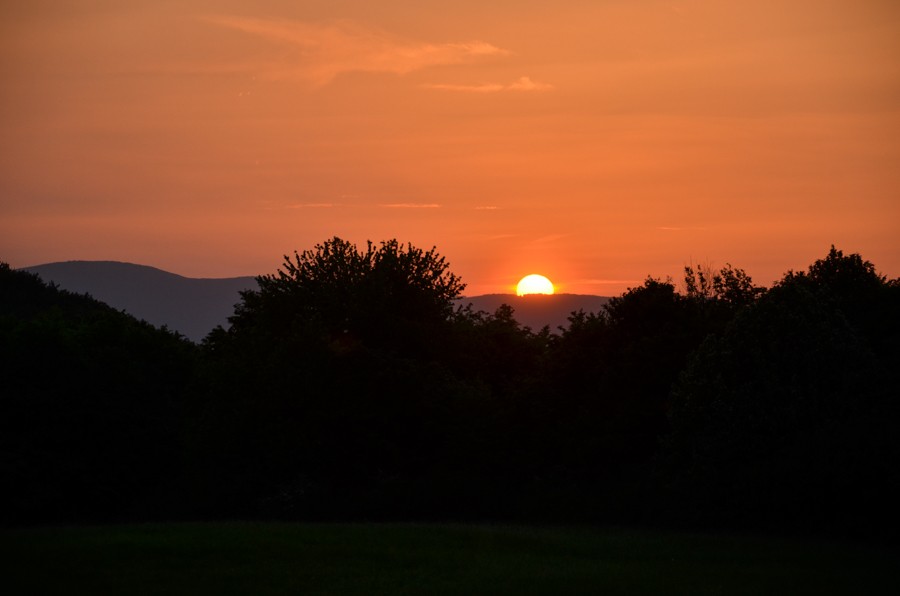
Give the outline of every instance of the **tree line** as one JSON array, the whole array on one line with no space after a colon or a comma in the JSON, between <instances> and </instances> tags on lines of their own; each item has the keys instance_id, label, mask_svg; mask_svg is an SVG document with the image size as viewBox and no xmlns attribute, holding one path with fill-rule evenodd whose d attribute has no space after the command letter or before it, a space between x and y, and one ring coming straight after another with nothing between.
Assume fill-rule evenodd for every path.
<instances>
[{"instance_id":1,"label":"tree line","mask_svg":"<svg viewBox=\"0 0 900 596\"><path fill-rule=\"evenodd\" d=\"M803 272L790 271L769 289L758 287L741 268L686 268L682 292L669 280L649 278L594 312L575 312L558 334L521 326L508 305L491 314L454 306L466 287L435 248L427 251L391 240L363 247L335 238L288 257L275 273L258 277L259 289L243 292L227 328L215 328L199 346L92 300L45 284L35 276L0 265L0 471L7 482L0 506L5 524L203 518L520 520L823 528L870 532L896 521L895 503L900 494L898 377L900 365L900 281L887 279L859 255L834 249Z\"/></svg>"}]
</instances>

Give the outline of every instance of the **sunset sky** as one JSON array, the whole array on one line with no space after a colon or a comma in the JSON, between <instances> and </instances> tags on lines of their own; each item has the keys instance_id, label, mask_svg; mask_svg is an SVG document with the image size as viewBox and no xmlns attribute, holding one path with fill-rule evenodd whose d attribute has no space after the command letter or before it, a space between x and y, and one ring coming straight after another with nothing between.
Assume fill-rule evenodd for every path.
<instances>
[{"instance_id":1,"label":"sunset sky","mask_svg":"<svg viewBox=\"0 0 900 596\"><path fill-rule=\"evenodd\" d=\"M284 255L336 235L357 242L395 238L426 248L436 245L474 294L512 291L525 273L544 273L563 292L614 295L650 276L678 278L685 263L741 266L763 285L826 255L830 245L863 255L890 277L900 276L900 2L893 0L591 0L531 1L299 0L31 0L0 5L0 259L16 267L74 259L131 261L194 277L222 277L273 272Z\"/></svg>"}]
</instances>

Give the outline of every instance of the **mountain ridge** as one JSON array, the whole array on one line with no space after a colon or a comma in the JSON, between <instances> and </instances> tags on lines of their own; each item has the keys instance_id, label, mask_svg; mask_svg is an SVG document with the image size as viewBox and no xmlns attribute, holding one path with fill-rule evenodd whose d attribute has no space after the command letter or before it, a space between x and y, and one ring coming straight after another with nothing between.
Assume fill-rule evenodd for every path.
<instances>
[{"instance_id":1,"label":"mountain ridge","mask_svg":"<svg viewBox=\"0 0 900 596\"><path fill-rule=\"evenodd\" d=\"M79 294L87 294L119 310L123 310L158 327L163 326L199 343L217 325L227 326L236 304L240 302L240 291L258 288L256 278L252 276L224 278L191 278L147 265L109 260L98 261L70 260L36 265L20 269L39 275L46 283L54 283L62 289ZM553 332L567 325L569 314L579 310L596 312L608 301L607 297L577 294L534 295L518 296L511 294L486 294L477 296L467 296L454 300L459 307L471 304L474 310L493 314L502 304L511 305L517 322L537 332L546 325Z\"/></svg>"},{"instance_id":2,"label":"mountain ridge","mask_svg":"<svg viewBox=\"0 0 900 596\"><path fill-rule=\"evenodd\" d=\"M581 294L558 293L550 295L532 294L521 296L513 294L488 294L457 299L456 302L463 306L470 302L474 309L484 311L493 314L503 303L513 307L515 319L522 325L529 327L534 331L538 331L547 325L554 334L560 327L568 327L568 319L571 313L581 310L588 312L598 312L609 301L609 297Z\"/></svg>"},{"instance_id":3,"label":"mountain ridge","mask_svg":"<svg viewBox=\"0 0 900 596\"><path fill-rule=\"evenodd\" d=\"M57 284L61 288L72 292L87 294L117 309L125 311L156 326L164 326L183 335L198 343L217 325L227 325L227 320L240 300L240 291L257 288L255 277L213 278L189 278L151 266L115 261L65 261L26 267L22 270L38 274L45 282Z\"/></svg>"}]
</instances>

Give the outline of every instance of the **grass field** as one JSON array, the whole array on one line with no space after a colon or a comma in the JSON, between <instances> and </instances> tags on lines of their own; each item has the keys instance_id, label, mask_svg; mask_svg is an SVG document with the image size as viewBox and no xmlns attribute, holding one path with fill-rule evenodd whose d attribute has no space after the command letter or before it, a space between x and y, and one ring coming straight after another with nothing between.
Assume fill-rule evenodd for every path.
<instances>
[{"instance_id":1,"label":"grass field","mask_svg":"<svg viewBox=\"0 0 900 596\"><path fill-rule=\"evenodd\" d=\"M54 528L1 531L0 536L0 592L7 594L129 594L266 594L505 595L554 594L748 594L897 594L900 587L900 560L896 551L847 543L582 528L471 525L363 524L272 524L230 523Z\"/></svg>"}]
</instances>

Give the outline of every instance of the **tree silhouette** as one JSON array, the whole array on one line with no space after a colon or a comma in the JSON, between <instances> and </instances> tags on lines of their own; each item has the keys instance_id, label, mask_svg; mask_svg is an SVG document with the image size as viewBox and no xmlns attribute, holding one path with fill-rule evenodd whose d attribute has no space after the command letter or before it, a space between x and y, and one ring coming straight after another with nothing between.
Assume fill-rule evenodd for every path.
<instances>
[{"instance_id":1,"label":"tree silhouette","mask_svg":"<svg viewBox=\"0 0 900 596\"><path fill-rule=\"evenodd\" d=\"M244 292L228 331L218 329L205 340L210 391L198 436L198 475L206 477L208 489L218 493L219 501L252 510L266 502L294 508L336 507L359 511L369 497L393 483L409 482L426 468L421 460L439 461L450 440L446 435L465 429L457 415L473 391L453 375L445 364L455 331L454 301L465 287L434 248L426 251L391 240L361 249L339 238L335 238L286 258L279 272L258 278L259 290Z\"/></svg>"},{"instance_id":2,"label":"tree silhouette","mask_svg":"<svg viewBox=\"0 0 900 596\"><path fill-rule=\"evenodd\" d=\"M884 324L896 319L900 303L888 282L856 254L846 258L833 247L827 257L814 263L807 273L789 273L764 296L738 314L723 332L707 339L692 359L673 391L672 433L667 437L660 461L660 472L671 500L686 517L711 521L790 523L851 523L890 511L887 504L898 495L898 474L884 463L898 458L897 442L893 437L898 418L895 364L879 359L873 347L886 345L882 335L895 333L888 325L877 329L867 326L868 312L876 311Z\"/></svg>"},{"instance_id":3,"label":"tree silhouette","mask_svg":"<svg viewBox=\"0 0 900 596\"><path fill-rule=\"evenodd\" d=\"M89 297L69 293L43 283L37 276L12 269L0 262L0 470L5 487L0 496L0 519L10 522L89 521L150 517L171 511L168 500L181 476L184 404L193 373L195 347L180 336L150 326Z\"/></svg>"},{"instance_id":4,"label":"tree silhouette","mask_svg":"<svg viewBox=\"0 0 900 596\"><path fill-rule=\"evenodd\" d=\"M754 285L752 279L744 270L733 267L730 263L717 272L713 272L709 267L697 266L684 266L684 278L686 294L689 298L711 300L718 301L733 306L741 306L751 303L764 293L766 289Z\"/></svg>"},{"instance_id":5,"label":"tree silhouette","mask_svg":"<svg viewBox=\"0 0 900 596\"><path fill-rule=\"evenodd\" d=\"M552 436L547 441L556 445L553 458L568 460L568 467L559 471L574 477L576 482L608 484L611 478L641 473L655 451L658 438L667 428L666 407L670 386L684 365L688 355L705 336L705 330L697 325L693 303L676 293L671 282L648 278L644 284L610 300L601 313L573 313L569 326L552 346L548 364L546 384L554 399L546 404L553 414L545 417Z\"/></svg>"},{"instance_id":6,"label":"tree silhouette","mask_svg":"<svg viewBox=\"0 0 900 596\"><path fill-rule=\"evenodd\" d=\"M217 328L198 347L92 300L47 287L35 277L0 266L0 467L11 488L0 495L4 521L142 519L174 513L194 517L411 518L632 519L653 503L668 517L711 523L783 523L880 525L890 517L900 496L899 448L895 433L900 417L900 280L888 280L858 255L832 250L802 273L791 272L766 292L737 267L686 269L685 293L678 293L671 281L649 278L594 313L574 312L559 336L521 326L509 305L487 314L453 306L464 287L441 255L391 240L362 247L334 238L286 258L275 274L259 277L259 290L244 292L228 329Z\"/></svg>"},{"instance_id":7,"label":"tree silhouette","mask_svg":"<svg viewBox=\"0 0 900 596\"><path fill-rule=\"evenodd\" d=\"M383 242L377 247L370 241L363 251L348 242L336 237L285 259L278 273L258 277L259 290L246 290L231 320L231 334L266 332L274 339L298 335L317 334L335 350L349 350L360 345L395 350L410 356L419 356L435 344L428 336L444 327L454 312L453 300L459 296L465 287L434 248L427 251L392 240Z\"/></svg>"}]
</instances>

